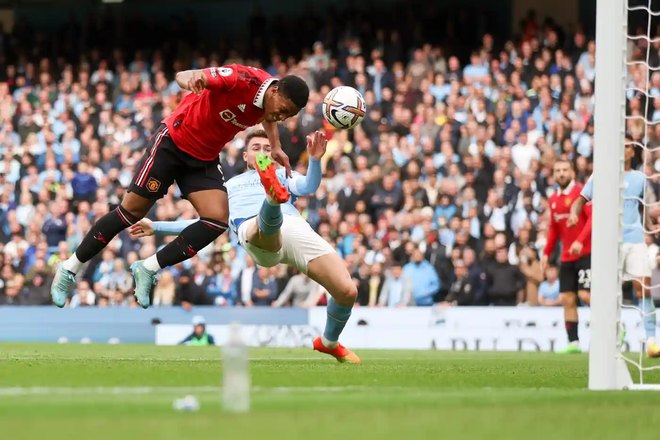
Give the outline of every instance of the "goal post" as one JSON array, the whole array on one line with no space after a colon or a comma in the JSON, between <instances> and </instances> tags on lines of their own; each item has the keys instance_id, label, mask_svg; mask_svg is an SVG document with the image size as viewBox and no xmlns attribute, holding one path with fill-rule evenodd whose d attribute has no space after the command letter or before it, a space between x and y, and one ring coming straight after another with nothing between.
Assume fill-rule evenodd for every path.
<instances>
[{"instance_id":1,"label":"goal post","mask_svg":"<svg viewBox=\"0 0 660 440\"><path fill-rule=\"evenodd\" d=\"M621 357L619 348L621 309L620 255L623 227L624 144L626 100L625 95L627 32L627 0L597 0L596 19L596 85L595 89L594 142L592 257L592 283L589 361L589 390L619 390L631 387L632 381L627 366Z\"/></svg>"}]
</instances>

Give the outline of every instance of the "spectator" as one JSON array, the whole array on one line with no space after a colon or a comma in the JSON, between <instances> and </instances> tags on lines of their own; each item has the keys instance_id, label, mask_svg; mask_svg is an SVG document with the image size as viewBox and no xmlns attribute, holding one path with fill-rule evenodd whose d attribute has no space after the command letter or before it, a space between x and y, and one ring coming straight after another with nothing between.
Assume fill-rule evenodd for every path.
<instances>
[{"instance_id":1,"label":"spectator","mask_svg":"<svg viewBox=\"0 0 660 440\"><path fill-rule=\"evenodd\" d=\"M433 304L433 297L439 290L441 286L439 277L434 267L426 260L424 260L422 252L416 248L412 254L411 260L403 269L403 274L412 279L413 287L413 294L415 302L417 306L429 306Z\"/></svg>"},{"instance_id":2,"label":"spectator","mask_svg":"<svg viewBox=\"0 0 660 440\"><path fill-rule=\"evenodd\" d=\"M490 266L487 271L488 283L488 303L494 305L506 305L511 306L515 305L520 291L524 289L526 281L520 270L517 266L511 265L507 259L507 251L504 247L496 250L495 259L495 263Z\"/></svg>"},{"instance_id":3,"label":"spectator","mask_svg":"<svg viewBox=\"0 0 660 440\"><path fill-rule=\"evenodd\" d=\"M276 283L274 277L273 277L269 268L262 267L257 270L252 286L252 292L251 297L252 303L256 306L270 306L277 297Z\"/></svg>"},{"instance_id":4,"label":"spectator","mask_svg":"<svg viewBox=\"0 0 660 440\"><path fill-rule=\"evenodd\" d=\"M545 272L546 280L541 283L538 290L538 304L545 307L553 307L561 305L560 292L560 288L558 278L558 269L554 266L548 266Z\"/></svg>"},{"instance_id":5,"label":"spectator","mask_svg":"<svg viewBox=\"0 0 660 440\"><path fill-rule=\"evenodd\" d=\"M158 282L154 290L153 297L153 302L154 306L159 306L163 305L166 306L174 304L176 291L176 284L173 276L172 271L163 271L160 275Z\"/></svg>"},{"instance_id":6,"label":"spectator","mask_svg":"<svg viewBox=\"0 0 660 440\"><path fill-rule=\"evenodd\" d=\"M287 305L294 307L302 307L306 306L312 297L319 288L319 285L304 274L300 273L297 273L290 278L281 294L277 298L271 305L273 307L281 307Z\"/></svg>"},{"instance_id":7,"label":"spectator","mask_svg":"<svg viewBox=\"0 0 660 440\"><path fill-rule=\"evenodd\" d=\"M413 280L403 273L403 269L400 262L394 261L390 269L390 272L381 288L378 304L379 307L401 308L413 305Z\"/></svg>"},{"instance_id":8,"label":"spectator","mask_svg":"<svg viewBox=\"0 0 660 440\"><path fill-rule=\"evenodd\" d=\"M475 305L475 296L476 290L473 281L469 275L465 262L461 260L456 260L454 264L455 280L449 290L449 293L443 301L446 305L463 306Z\"/></svg>"}]
</instances>

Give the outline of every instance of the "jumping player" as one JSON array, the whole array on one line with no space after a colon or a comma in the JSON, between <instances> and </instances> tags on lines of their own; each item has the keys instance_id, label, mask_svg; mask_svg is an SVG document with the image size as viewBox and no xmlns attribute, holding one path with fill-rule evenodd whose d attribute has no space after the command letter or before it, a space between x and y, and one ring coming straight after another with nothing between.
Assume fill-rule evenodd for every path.
<instances>
[{"instance_id":1,"label":"jumping player","mask_svg":"<svg viewBox=\"0 0 660 440\"><path fill-rule=\"evenodd\" d=\"M265 131L257 130L248 134L243 155L247 163L248 171L227 181L226 185L229 199L230 227L237 232L240 243L260 266L271 267L281 263L293 265L327 290L332 297L328 302L326 327L323 335L315 339L313 346L315 350L334 356L339 362L362 363L355 354L338 343L339 337L351 314L352 308L357 296L357 289L343 261L331 246L315 232L301 216L293 204L295 197L313 194L320 185L322 175L320 158L325 154L327 141L324 135L319 132L307 137L307 149L309 156L309 164L306 177L295 172L292 178L287 179L284 169L276 169L271 159L271 146ZM176 234L203 219L172 222L154 222L144 219L130 227L130 232L136 237L152 235L154 231L169 234Z\"/></svg>"},{"instance_id":2,"label":"jumping player","mask_svg":"<svg viewBox=\"0 0 660 440\"><path fill-rule=\"evenodd\" d=\"M623 242L622 246L623 258L623 281L632 281L636 295L642 303L641 308L644 313L644 324L646 336L647 357L660 357L660 347L656 342L656 318L654 302L650 292L651 268L648 259L648 250L645 240L639 201L644 199L646 195L651 195L652 191L645 192L647 181L644 173L632 170L632 162L635 152L633 143L627 143L625 147L625 156L624 221ZM593 199L593 182L591 177L582 190L581 195L573 204L569 220L570 224L580 215L584 205ZM649 215L647 215L646 228L651 229L653 223ZM626 142L633 142L628 138Z\"/></svg>"},{"instance_id":3,"label":"jumping player","mask_svg":"<svg viewBox=\"0 0 660 440\"><path fill-rule=\"evenodd\" d=\"M191 257L226 231L228 218L228 201L218 154L237 133L262 122L272 147L271 157L285 167L290 175L289 160L280 145L276 124L296 114L307 104L309 89L303 80L292 75L278 80L259 69L234 64L223 67L179 72L175 77L179 86L192 92L185 97L172 115L164 120L146 151L125 197L118 208L98 220L71 257L58 266L51 288L52 301L60 308L65 305L70 288L82 266L100 252L119 233L144 217L156 201L164 195L175 180L183 195L199 213L201 221L193 223L153 258L132 267L136 282L136 298L143 308L149 307L149 295L156 273L163 267L171 266Z\"/></svg>"},{"instance_id":4,"label":"jumping player","mask_svg":"<svg viewBox=\"0 0 660 440\"><path fill-rule=\"evenodd\" d=\"M567 223L573 202L579 198L583 186L574 182L574 171L571 162L565 159L558 159L554 166L554 176L559 188L549 199L550 213L550 218L547 241L541 261L543 272L547 265L549 256L553 251L558 239L561 239L562 245L560 276L560 298L564 308L565 323L569 344L559 353L580 353L578 333L578 316L576 294L585 304L590 304L591 266L591 204L586 205L582 213L578 216L576 224L571 228Z\"/></svg>"}]
</instances>

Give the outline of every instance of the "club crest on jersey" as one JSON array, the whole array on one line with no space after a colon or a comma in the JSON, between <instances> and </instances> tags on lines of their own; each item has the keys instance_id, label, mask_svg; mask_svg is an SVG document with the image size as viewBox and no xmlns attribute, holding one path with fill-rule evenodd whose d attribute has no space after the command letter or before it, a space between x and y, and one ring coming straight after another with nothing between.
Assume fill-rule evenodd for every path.
<instances>
[{"instance_id":1,"label":"club crest on jersey","mask_svg":"<svg viewBox=\"0 0 660 440\"><path fill-rule=\"evenodd\" d=\"M572 201L570 198L566 198L565 201L565 205L567 206L571 205Z\"/></svg>"},{"instance_id":2,"label":"club crest on jersey","mask_svg":"<svg viewBox=\"0 0 660 440\"><path fill-rule=\"evenodd\" d=\"M231 68L224 67L218 69L218 74L219 72L220 76L227 77L232 75L233 71Z\"/></svg>"},{"instance_id":3,"label":"club crest on jersey","mask_svg":"<svg viewBox=\"0 0 660 440\"><path fill-rule=\"evenodd\" d=\"M157 192L160 187L161 183L156 179L152 177L147 182L146 187L148 191L153 192Z\"/></svg>"},{"instance_id":4,"label":"club crest on jersey","mask_svg":"<svg viewBox=\"0 0 660 440\"><path fill-rule=\"evenodd\" d=\"M556 203L552 203L552 209L555 209L556 207Z\"/></svg>"}]
</instances>

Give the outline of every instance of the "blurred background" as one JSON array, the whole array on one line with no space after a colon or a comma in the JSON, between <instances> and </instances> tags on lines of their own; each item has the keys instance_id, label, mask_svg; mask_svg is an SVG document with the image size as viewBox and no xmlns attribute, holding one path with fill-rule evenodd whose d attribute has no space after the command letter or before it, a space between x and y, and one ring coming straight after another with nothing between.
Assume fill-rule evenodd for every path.
<instances>
[{"instance_id":1,"label":"blurred background","mask_svg":"<svg viewBox=\"0 0 660 440\"><path fill-rule=\"evenodd\" d=\"M150 135L184 97L173 78L176 71L235 63L260 67L276 77L293 73L306 79L312 91L309 104L298 116L279 126L283 148L303 172L306 168L305 135L323 129L330 139L323 161L324 181L315 196L297 200L297 207L313 228L339 251L359 288L359 306L376 309L433 306L460 298L458 306L522 306L559 309L556 266L541 272L539 259L547 234L547 198L555 189L551 171L555 159L564 155L575 163L578 180L585 181L591 174L593 146L595 1L393 1L241 1L187 2L132 0L120 1L0 1L0 256L0 304L8 307L50 305L49 287L54 266L72 253L93 222L119 204ZM229 233L188 262L162 272L153 294L153 308L141 315L96 312L96 323L122 319L144 326L169 315L174 322L189 322L187 312L202 305L209 322L235 307L308 309L326 304L326 292L290 267L257 268ZM133 240L123 232L82 272L67 308L135 308L129 264L164 245L163 237ZM641 92L627 92L627 113L648 119L627 121L634 139L655 147L660 143L660 91L660 42L649 50L649 65L629 66L629 83ZM357 88L365 97L369 112L361 126L351 132L336 131L323 120L319 107L327 91L341 84ZM43 339L44 329L22 333L36 322L65 321L82 315L58 311L1 307L0 311L10 339ZM191 219L197 215L174 187L148 215L153 220ZM243 133L223 149L222 162L226 179L243 171ZM657 25L644 10L629 14L629 34L657 36ZM629 41L629 58L646 61L646 40ZM655 237L649 236L649 263L655 267L652 285L660 282ZM658 173L660 153L648 152L645 173ZM551 259L557 265L560 246ZM660 184L651 179L657 196ZM627 289L626 301L636 301Z\"/></svg>"}]
</instances>

